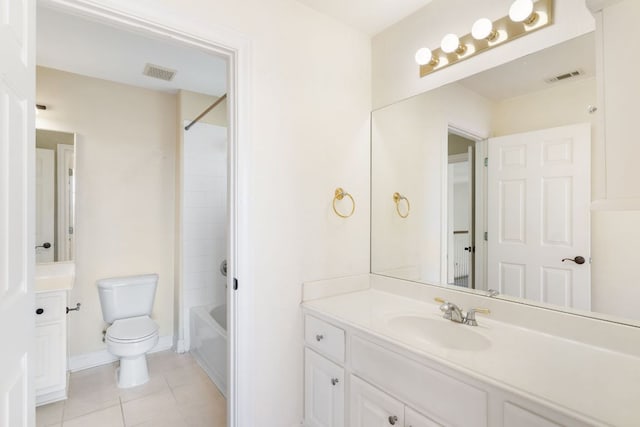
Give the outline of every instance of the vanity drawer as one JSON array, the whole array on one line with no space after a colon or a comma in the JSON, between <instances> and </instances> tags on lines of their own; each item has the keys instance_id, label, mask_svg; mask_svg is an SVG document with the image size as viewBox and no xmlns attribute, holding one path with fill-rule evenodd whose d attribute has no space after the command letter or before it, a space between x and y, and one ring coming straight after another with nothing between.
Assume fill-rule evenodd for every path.
<instances>
[{"instance_id":1,"label":"vanity drawer","mask_svg":"<svg viewBox=\"0 0 640 427\"><path fill-rule=\"evenodd\" d=\"M43 323L62 319L66 314L66 292L46 292L44 293L36 294L34 312L36 323Z\"/></svg>"},{"instance_id":2,"label":"vanity drawer","mask_svg":"<svg viewBox=\"0 0 640 427\"><path fill-rule=\"evenodd\" d=\"M339 362L344 362L345 352L345 331L313 316L305 315L305 341L309 346L314 348L326 355Z\"/></svg>"},{"instance_id":3,"label":"vanity drawer","mask_svg":"<svg viewBox=\"0 0 640 427\"><path fill-rule=\"evenodd\" d=\"M353 372L424 414L434 421L447 426L484 427L488 426L488 395L486 391L472 386L457 379L358 337L352 337L351 342L351 357Z\"/></svg>"}]
</instances>

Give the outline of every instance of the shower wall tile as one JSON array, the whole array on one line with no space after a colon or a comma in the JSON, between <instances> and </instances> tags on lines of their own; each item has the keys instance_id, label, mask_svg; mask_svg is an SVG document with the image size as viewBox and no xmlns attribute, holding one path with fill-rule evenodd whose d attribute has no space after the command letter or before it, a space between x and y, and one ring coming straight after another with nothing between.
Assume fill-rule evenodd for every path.
<instances>
[{"instance_id":1,"label":"shower wall tile","mask_svg":"<svg viewBox=\"0 0 640 427\"><path fill-rule=\"evenodd\" d=\"M226 300L226 279L219 271L220 265L227 255L226 247L227 241L227 156L226 129L206 124L202 124L185 133L183 178L182 247L182 271L183 301L181 317L183 321L185 340L189 345L189 310L195 306L221 304Z\"/></svg>"}]
</instances>

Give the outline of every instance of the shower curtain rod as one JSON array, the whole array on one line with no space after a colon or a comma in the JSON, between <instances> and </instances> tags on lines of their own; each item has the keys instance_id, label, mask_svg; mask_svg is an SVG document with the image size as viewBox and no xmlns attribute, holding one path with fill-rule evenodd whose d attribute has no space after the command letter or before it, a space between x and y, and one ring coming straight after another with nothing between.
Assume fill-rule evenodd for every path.
<instances>
[{"instance_id":1,"label":"shower curtain rod","mask_svg":"<svg viewBox=\"0 0 640 427\"><path fill-rule=\"evenodd\" d=\"M225 93L211 105L206 109L190 123L184 128L186 132L187 131L196 123L203 117L219 104L227 97L227 94Z\"/></svg>"}]
</instances>

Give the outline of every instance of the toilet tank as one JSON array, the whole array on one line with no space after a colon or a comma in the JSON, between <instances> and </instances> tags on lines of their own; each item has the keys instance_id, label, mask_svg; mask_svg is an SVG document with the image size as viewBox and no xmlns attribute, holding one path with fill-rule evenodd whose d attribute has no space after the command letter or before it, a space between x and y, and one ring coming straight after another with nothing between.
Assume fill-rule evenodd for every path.
<instances>
[{"instance_id":1,"label":"toilet tank","mask_svg":"<svg viewBox=\"0 0 640 427\"><path fill-rule=\"evenodd\" d=\"M140 275L110 278L98 280L97 283L104 322L112 323L116 320L139 316L150 315L152 311L158 278L157 274Z\"/></svg>"}]
</instances>

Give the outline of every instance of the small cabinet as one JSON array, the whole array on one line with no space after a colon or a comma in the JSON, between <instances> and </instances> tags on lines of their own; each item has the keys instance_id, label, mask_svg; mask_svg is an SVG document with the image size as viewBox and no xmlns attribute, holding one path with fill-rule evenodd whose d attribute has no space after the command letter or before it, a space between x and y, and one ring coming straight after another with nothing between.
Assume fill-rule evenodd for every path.
<instances>
[{"instance_id":1,"label":"small cabinet","mask_svg":"<svg viewBox=\"0 0 640 427\"><path fill-rule=\"evenodd\" d=\"M67 394L67 327L66 318L67 294L66 290L36 293L36 304L34 312L36 327L35 365L34 382L36 393L36 406L60 400L65 399Z\"/></svg>"},{"instance_id":2,"label":"small cabinet","mask_svg":"<svg viewBox=\"0 0 640 427\"><path fill-rule=\"evenodd\" d=\"M393 426L404 427L405 423L404 416L404 404L356 377L352 375L350 381L351 387L350 400L351 420L350 427L384 427Z\"/></svg>"},{"instance_id":3,"label":"small cabinet","mask_svg":"<svg viewBox=\"0 0 640 427\"><path fill-rule=\"evenodd\" d=\"M344 383L344 369L308 348L305 348L305 413L306 427L344 427L345 416L344 411L345 392Z\"/></svg>"}]
</instances>

